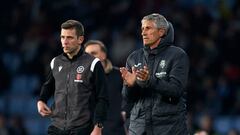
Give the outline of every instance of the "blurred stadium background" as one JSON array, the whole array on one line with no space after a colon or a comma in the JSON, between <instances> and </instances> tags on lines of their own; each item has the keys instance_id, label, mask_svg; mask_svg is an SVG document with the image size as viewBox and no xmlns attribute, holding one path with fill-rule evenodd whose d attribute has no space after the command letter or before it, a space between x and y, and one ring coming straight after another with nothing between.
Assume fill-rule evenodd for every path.
<instances>
[{"instance_id":1,"label":"blurred stadium background","mask_svg":"<svg viewBox=\"0 0 240 135\"><path fill-rule=\"evenodd\" d=\"M142 43L140 35L140 22L143 16L153 12L157 12L165 16L173 25L175 29L175 44L183 49L188 53L191 63L190 74L188 86L188 124L191 134L199 130L204 130L208 131L210 135L236 135L240 130L240 48L239 44L240 30L240 0L9 0L0 5L1 21L0 39L1 43L0 48L0 135L45 135L49 122L48 118L42 118L38 115L36 105L36 100L45 77L51 59L62 52L59 35L60 29L60 24L68 19L76 19L82 22L86 28L85 40L92 39L102 40L106 45L109 51L109 55L115 66L124 66L128 54L134 50L141 47Z\"/></svg>"}]
</instances>

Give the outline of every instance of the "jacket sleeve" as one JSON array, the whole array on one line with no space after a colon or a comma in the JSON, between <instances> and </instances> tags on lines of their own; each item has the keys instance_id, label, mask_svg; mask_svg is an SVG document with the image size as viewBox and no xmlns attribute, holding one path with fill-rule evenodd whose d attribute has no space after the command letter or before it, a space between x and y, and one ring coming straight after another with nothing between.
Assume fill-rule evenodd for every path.
<instances>
[{"instance_id":1,"label":"jacket sleeve","mask_svg":"<svg viewBox=\"0 0 240 135\"><path fill-rule=\"evenodd\" d=\"M50 70L48 74L47 79L43 85L42 86L39 98L38 100L40 100L46 103L47 103L48 99L53 95L55 88L55 82L52 72L52 70Z\"/></svg>"},{"instance_id":2,"label":"jacket sleeve","mask_svg":"<svg viewBox=\"0 0 240 135\"><path fill-rule=\"evenodd\" d=\"M122 111L125 111L126 113L126 119L129 119L130 118L130 114L135 102L136 102L140 94L139 91L141 89L136 88L139 86L135 85L132 87L128 87L128 86L123 84L122 93L122 103L121 107ZM131 71L131 67L128 62L129 62L129 57L126 64L126 69L127 67L128 71Z\"/></svg>"},{"instance_id":3,"label":"jacket sleeve","mask_svg":"<svg viewBox=\"0 0 240 135\"><path fill-rule=\"evenodd\" d=\"M135 82L135 85L131 87L126 86L128 85L123 85L123 86L122 92L123 98L137 98L140 93L142 92L140 92L140 88ZM129 72L132 72L132 66L130 66L134 64L133 56L132 58L133 55L129 55L129 57L127 59L126 66L125 66Z\"/></svg>"},{"instance_id":4,"label":"jacket sleeve","mask_svg":"<svg viewBox=\"0 0 240 135\"><path fill-rule=\"evenodd\" d=\"M173 97L179 97L183 95L185 87L186 87L188 78L189 66L189 60L187 54L184 52L177 54L174 59L173 62L171 69L170 68L168 79L158 79L154 76L152 75L147 83L146 87L154 90L164 96Z\"/></svg>"},{"instance_id":5,"label":"jacket sleeve","mask_svg":"<svg viewBox=\"0 0 240 135\"><path fill-rule=\"evenodd\" d=\"M125 112L126 112L126 118L129 118L130 117L130 113L132 108L134 104L134 100L135 102L134 97L136 96L131 95L133 96L129 96L125 95L128 93L126 93L128 90L129 89L125 86L123 86L122 93L122 97L121 110Z\"/></svg>"},{"instance_id":6,"label":"jacket sleeve","mask_svg":"<svg viewBox=\"0 0 240 135\"><path fill-rule=\"evenodd\" d=\"M123 84L122 93L122 110L125 111L126 111L127 115L131 113L130 112L135 102L138 100L142 93L142 89L137 85L136 84L132 87L128 87L128 86ZM125 67L129 70L128 71L132 72L131 69L132 69L131 64L132 66L134 62L133 61L132 55L130 55L127 60L126 65Z\"/></svg>"},{"instance_id":7,"label":"jacket sleeve","mask_svg":"<svg viewBox=\"0 0 240 135\"><path fill-rule=\"evenodd\" d=\"M105 74L102 66L100 62L100 61L96 63L93 73L94 80L96 93L95 98L96 96L96 106L94 114L94 123L100 122L101 124L106 119L108 106L108 91L107 87Z\"/></svg>"}]
</instances>

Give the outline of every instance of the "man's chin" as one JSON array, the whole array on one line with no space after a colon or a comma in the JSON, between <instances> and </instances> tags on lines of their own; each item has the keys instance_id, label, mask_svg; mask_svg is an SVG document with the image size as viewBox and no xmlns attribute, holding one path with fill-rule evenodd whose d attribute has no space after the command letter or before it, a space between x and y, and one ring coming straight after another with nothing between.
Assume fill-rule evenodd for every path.
<instances>
[{"instance_id":1,"label":"man's chin","mask_svg":"<svg viewBox=\"0 0 240 135\"><path fill-rule=\"evenodd\" d=\"M71 51L64 49L63 50L64 53L69 53Z\"/></svg>"},{"instance_id":2,"label":"man's chin","mask_svg":"<svg viewBox=\"0 0 240 135\"><path fill-rule=\"evenodd\" d=\"M150 46L150 44L144 43L142 44L145 46Z\"/></svg>"}]
</instances>

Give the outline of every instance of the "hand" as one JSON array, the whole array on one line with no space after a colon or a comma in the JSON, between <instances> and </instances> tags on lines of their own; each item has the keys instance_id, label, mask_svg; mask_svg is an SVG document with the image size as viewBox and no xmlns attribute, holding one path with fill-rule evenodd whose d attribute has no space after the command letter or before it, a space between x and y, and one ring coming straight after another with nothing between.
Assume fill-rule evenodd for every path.
<instances>
[{"instance_id":1,"label":"hand","mask_svg":"<svg viewBox=\"0 0 240 135\"><path fill-rule=\"evenodd\" d=\"M52 112L48 106L42 101L38 101L37 104L38 111L41 116L44 117L48 116L52 114Z\"/></svg>"},{"instance_id":2,"label":"hand","mask_svg":"<svg viewBox=\"0 0 240 135\"><path fill-rule=\"evenodd\" d=\"M124 79L124 84L128 86L129 87L131 87L135 84L136 80L136 68L134 67L132 67L132 73L127 70L127 68L123 67L122 68L121 66L120 71L122 75L123 81Z\"/></svg>"},{"instance_id":3,"label":"hand","mask_svg":"<svg viewBox=\"0 0 240 135\"><path fill-rule=\"evenodd\" d=\"M136 71L136 76L137 80L141 81L145 81L149 80L150 77L148 68L146 67L148 66L144 66L143 69L140 69Z\"/></svg>"},{"instance_id":4,"label":"hand","mask_svg":"<svg viewBox=\"0 0 240 135\"><path fill-rule=\"evenodd\" d=\"M93 130L90 135L102 135L102 128L100 128L96 125L95 125Z\"/></svg>"}]
</instances>

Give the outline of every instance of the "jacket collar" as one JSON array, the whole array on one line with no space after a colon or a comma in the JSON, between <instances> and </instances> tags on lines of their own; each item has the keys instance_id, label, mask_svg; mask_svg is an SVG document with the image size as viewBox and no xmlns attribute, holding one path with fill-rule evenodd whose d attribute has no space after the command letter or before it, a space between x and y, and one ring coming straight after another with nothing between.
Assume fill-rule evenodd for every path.
<instances>
[{"instance_id":1,"label":"jacket collar","mask_svg":"<svg viewBox=\"0 0 240 135\"><path fill-rule=\"evenodd\" d=\"M70 61L74 61L75 60L82 55L84 51L83 47L81 47L78 53L74 56L73 57L71 60L66 53L63 53L64 59L66 59Z\"/></svg>"},{"instance_id":2,"label":"jacket collar","mask_svg":"<svg viewBox=\"0 0 240 135\"><path fill-rule=\"evenodd\" d=\"M148 46L144 46L143 48L144 54L145 56L150 55L156 55L160 53L162 51L167 47L171 45L169 44L162 44L160 43L156 48L152 49Z\"/></svg>"}]
</instances>

